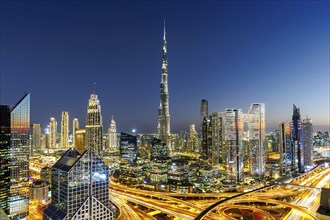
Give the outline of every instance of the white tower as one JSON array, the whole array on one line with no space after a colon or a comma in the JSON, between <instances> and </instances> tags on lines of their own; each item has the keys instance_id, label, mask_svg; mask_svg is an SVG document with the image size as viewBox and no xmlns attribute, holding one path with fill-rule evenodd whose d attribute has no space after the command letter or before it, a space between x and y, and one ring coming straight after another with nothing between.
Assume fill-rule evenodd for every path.
<instances>
[{"instance_id":1,"label":"white tower","mask_svg":"<svg viewBox=\"0 0 330 220\"><path fill-rule=\"evenodd\" d=\"M109 147L110 152L111 151L116 149L117 147L117 138L116 127L116 123L112 115L112 118L109 129L108 130Z\"/></svg>"},{"instance_id":2,"label":"white tower","mask_svg":"<svg viewBox=\"0 0 330 220\"><path fill-rule=\"evenodd\" d=\"M57 122L55 118L53 117L51 117L50 120L50 126L49 124L50 130L49 146L51 149L55 149L56 148L57 136Z\"/></svg>"}]
</instances>

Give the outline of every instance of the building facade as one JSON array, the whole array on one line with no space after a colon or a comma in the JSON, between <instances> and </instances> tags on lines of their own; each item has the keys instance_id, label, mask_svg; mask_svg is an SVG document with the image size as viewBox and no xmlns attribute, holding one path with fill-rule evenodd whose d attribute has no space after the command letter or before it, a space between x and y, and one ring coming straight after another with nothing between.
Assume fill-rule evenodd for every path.
<instances>
[{"instance_id":1,"label":"building facade","mask_svg":"<svg viewBox=\"0 0 330 220\"><path fill-rule=\"evenodd\" d=\"M113 117L112 117L109 129L108 130L108 135L109 145L108 147L110 151L112 151L116 150L118 146L117 145L117 136L116 123Z\"/></svg>"},{"instance_id":2,"label":"building facade","mask_svg":"<svg viewBox=\"0 0 330 220\"><path fill-rule=\"evenodd\" d=\"M303 119L302 130L303 141L304 157L304 165L310 168L313 166L312 156L313 144L313 127L312 122L310 118L306 117L307 118Z\"/></svg>"},{"instance_id":3,"label":"building facade","mask_svg":"<svg viewBox=\"0 0 330 220\"><path fill-rule=\"evenodd\" d=\"M74 118L73 121L73 125L72 134L73 138L72 145L73 146L75 147L76 145L75 143L76 139L75 134L76 132L79 128L79 122L78 118Z\"/></svg>"},{"instance_id":4,"label":"building facade","mask_svg":"<svg viewBox=\"0 0 330 220\"><path fill-rule=\"evenodd\" d=\"M0 207L8 216L9 212L9 201L8 199L10 195L10 163L9 165L10 159L10 106L6 105L0 105L0 187Z\"/></svg>"},{"instance_id":5,"label":"building facade","mask_svg":"<svg viewBox=\"0 0 330 220\"><path fill-rule=\"evenodd\" d=\"M168 178L167 177L167 164L169 160L168 155L168 149L165 143L163 142L159 139L154 138L152 144L150 162L150 179L151 183L167 183Z\"/></svg>"},{"instance_id":6,"label":"building facade","mask_svg":"<svg viewBox=\"0 0 330 220\"><path fill-rule=\"evenodd\" d=\"M279 124L279 137L278 146L280 158L280 176L287 175L287 171L288 172L291 170L292 160L291 139L291 126L290 122L283 122Z\"/></svg>"},{"instance_id":7,"label":"building facade","mask_svg":"<svg viewBox=\"0 0 330 220\"><path fill-rule=\"evenodd\" d=\"M100 102L97 95L95 94L91 94L90 97L88 104L87 110L86 127L86 149L92 150L98 155L102 154L103 149L102 148L102 144L103 138L102 140L103 132L102 118L101 111L101 107Z\"/></svg>"},{"instance_id":8,"label":"building facade","mask_svg":"<svg viewBox=\"0 0 330 220\"><path fill-rule=\"evenodd\" d=\"M63 112L62 112L61 129L61 147L64 148L68 148L69 146L69 113L65 111Z\"/></svg>"},{"instance_id":9,"label":"building facade","mask_svg":"<svg viewBox=\"0 0 330 220\"><path fill-rule=\"evenodd\" d=\"M102 159L97 156L93 151L87 150L81 154L76 149L71 148L53 165L51 177L52 186L51 184L52 199L51 203L44 212L44 220L72 220L89 219L93 220L100 219L115 219L114 209L111 204L109 198L109 169Z\"/></svg>"},{"instance_id":10,"label":"building facade","mask_svg":"<svg viewBox=\"0 0 330 220\"><path fill-rule=\"evenodd\" d=\"M206 99L202 99L201 101L200 116L200 132L202 129L203 125L203 121L206 116L207 118L209 114L208 113L208 101Z\"/></svg>"},{"instance_id":11,"label":"building facade","mask_svg":"<svg viewBox=\"0 0 330 220\"><path fill-rule=\"evenodd\" d=\"M26 93L21 99L11 110L10 121L10 131L11 135L10 140L10 152L11 150L10 159L10 193L9 202L10 212L9 217L12 219L24 219L28 214L29 194L29 165L30 143L29 139L30 131L30 94Z\"/></svg>"},{"instance_id":12,"label":"building facade","mask_svg":"<svg viewBox=\"0 0 330 220\"><path fill-rule=\"evenodd\" d=\"M158 136L162 141L166 142L168 137L170 134L170 123L169 102L168 81L168 72L167 51L167 46L166 39L165 24L164 26L163 47L162 68L162 74L160 86L160 105L158 109Z\"/></svg>"},{"instance_id":13,"label":"building facade","mask_svg":"<svg viewBox=\"0 0 330 220\"><path fill-rule=\"evenodd\" d=\"M302 135L302 123L300 113L300 109L293 105L293 112L291 124L291 135L292 153L293 157L292 162L292 170L295 170L299 172L303 172L304 170L304 154Z\"/></svg>"},{"instance_id":14,"label":"building facade","mask_svg":"<svg viewBox=\"0 0 330 220\"><path fill-rule=\"evenodd\" d=\"M250 166L250 174L254 176L262 177L264 173L265 169L265 154L264 150L265 132L265 104L261 103L253 103L250 108L248 112L249 136L249 140L250 154L249 158Z\"/></svg>"},{"instance_id":15,"label":"building facade","mask_svg":"<svg viewBox=\"0 0 330 220\"><path fill-rule=\"evenodd\" d=\"M32 137L31 150L31 154L34 154L36 152L41 152L41 125L39 124L32 124Z\"/></svg>"},{"instance_id":16,"label":"building facade","mask_svg":"<svg viewBox=\"0 0 330 220\"><path fill-rule=\"evenodd\" d=\"M49 131L49 146L51 149L55 149L57 146L57 122L55 118L53 117L50 118Z\"/></svg>"}]
</instances>

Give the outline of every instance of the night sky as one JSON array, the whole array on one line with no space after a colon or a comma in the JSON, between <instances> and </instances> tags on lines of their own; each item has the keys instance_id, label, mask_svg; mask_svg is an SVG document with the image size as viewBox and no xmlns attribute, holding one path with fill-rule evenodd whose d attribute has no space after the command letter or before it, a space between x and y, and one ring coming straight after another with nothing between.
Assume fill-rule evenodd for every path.
<instances>
[{"instance_id":1,"label":"night sky","mask_svg":"<svg viewBox=\"0 0 330 220\"><path fill-rule=\"evenodd\" d=\"M171 131L189 130L189 123L195 123L199 127L200 102L203 97L209 101L209 112L222 111L226 108L237 107L247 112L252 102L262 102L266 104L266 125L268 131L275 129L280 121L291 120L293 103L300 107L303 118L308 114L316 128L329 128L329 1L179 1L146 1L142 2L128 1L1 1L1 64L1 104L15 104L27 90L31 92L31 123L41 123L44 128L52 116L56 117L60 129L61 111L69 111L70 123L74 117L79 118L81 127L85 124L88 99L96 81L96 92L99 96L102 108L104 131L108 129L112 114L117 122L117 130L129 132L135 127L138 132L156 132L159 101L159 86L161 78L161 71L163 20L166 19L166 26L168 49Z\"/></svg>"}]
</instances>

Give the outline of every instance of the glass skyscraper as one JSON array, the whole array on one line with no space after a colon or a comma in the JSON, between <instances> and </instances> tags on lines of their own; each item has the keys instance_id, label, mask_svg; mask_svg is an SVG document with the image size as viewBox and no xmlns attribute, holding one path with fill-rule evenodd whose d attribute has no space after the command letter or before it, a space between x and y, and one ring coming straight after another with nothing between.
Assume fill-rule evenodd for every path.
<instances>
[{"instance_id":1,"label":"glass skyscraper","mask_svg":"<svg viewBox=\"0 0 330 220\"><path fill-rule=\"evenodd\" d=\"M29 163L30 145L29 141L30 125L30 94L26 93L21 99L11 110L10 121L10 130L11 134L10 143L10 195L9 200L10 212L9 217L12 219L24 219L28 215L29 193Z\"/></svg>"},{"instance_id":2,"label":"glass skyscraper","mask_svg":"<svg viewBox=\"0 0 330 220\"><path fill-rule=\"evenodd\" d=\"M152 144L151 152L150 165L150 181L153 183L167 183L168 178L167 177L167 169L168 171L167 164L169 159L168 156L168 149L165 143L163 142L159 139L154 138Z\"/></svg>"},{"instance_id":3,"label":"glass skyscraper","mask_svg":"<svg viewBox=\"0 0 330 220\"><path fill-rule=\"evenodd\" d=\"M105 162L92 151L88 150L81 154L75 149L73 148L66 151L66 152L52 167L51 181L52 201L51 203L44 212L44 220L75 220L88 219L92 220L101 219L115 219L114 210L109 199L109 169Z\"/></svg>"},{"instance_id":4,"label":"glass skyscraper","mask_svg":"<svg viewBox=\"0 0 330 220\"><path fill-rule=\"evenodd\" d=\"M294 170L298 170L299 172L303 172L304 170L304 150L302 144L302 123L300 113L300 109L293 105L293 112L291 126L292 153L293 157L292 162L292 169Z\"/></svg>"}]
</instances>

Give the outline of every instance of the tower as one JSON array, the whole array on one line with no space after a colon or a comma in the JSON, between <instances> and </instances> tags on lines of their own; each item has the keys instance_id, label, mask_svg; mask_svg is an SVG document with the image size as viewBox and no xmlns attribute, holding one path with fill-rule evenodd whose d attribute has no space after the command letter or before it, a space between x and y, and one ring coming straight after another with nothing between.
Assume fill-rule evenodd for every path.
<instances>
[{"instance_id":1,"label":"tower","mask_svg":"<svg viewBox=\"0 0 330 220\"><path fill-rule=\"evenodd\" d=\"M74 118L73 121L73 127L72 131L73 139L73 144L72 142L73 147L76 147L76 142L75 144L76 140L76 132L79 128L79 122L78 118Z\"/></svg>"},{"instance_id":2,"label":"tower","mask_svg":"<svg viewBox=\"0 0 330 220\"><path fill-rule=\"evenodd\" d=\"M95 93L90 95L90 99L89 100L87 109L86 126L86 139L85 146L86 144L86 149L90 150L94 150L95 154L99 156L102 150L102 128L103 130L102 122L101 107L100 102L97 95Z\"/></svg>"},{"instance_id":3,"label":"tower","mask_svg":"<svg viewBox=\"0 0 330 220\"><path fill-rule=\"evenodd\" d=\"M36 152L40 152L41 150L41 128L40 124L32 124L32 138L31 149L31 153L34 154Z\"/></svg>"},{"instance_id":4,"label":"tower","mask_svg":"<svg viewBox=\"0 0 330 220\"><path fill-rule=\"evenodd\" d=\"M10 190L9 205L10 209L9 217L12 219L25 219L28 213L28 209L29 199L28 195L29 191L29 164L30 144L29 140L30 128L30 94L26 93L21 99L11 110L10 117L10 170Z\"/></svg>"},{"instance_id":5,"label":"tower","mask_svg":"<svg viewBox=\"0 0 330 220\"><path fill-rule=\"evenodd\" d=\"M108 130L109 147L110 150L113 150L117 148L117 136L116 127L116 123L113 117L112 115L112 117L109 129Z\"/></svg>"},{"instance_id":6,"label":"tower","mask_svg":"<svg viewBox=\"0 0 330 220\"><path fill-rule=\"evenodd\" d=\"M163 46L162 69L162 74L160 86L160 105L158 109L158 136L162 141L166 142L167 137L170 133L170 124L169 103L168 82L168 72L167 65L168 67L167 57L167 45L166 40L165 21L164 23L164 27Z\"/></svg>"},{"instance_id":7,"label":"tower","mask_svg":"<svg viewBox=\"0 0 330 220\"><path fill-rule=\"evenodd\" d=\"M292 154L293 154L292 163L292 170L294 170L298 169L299 173L304 171L304 153L302 143L302 126L300 113L300 109L293 105L293 112L291 126Z\"/></svg>"},{"instance_id":8,"label":"tower","mask_svg":"<svg viewBox=\"0 0 330 220\"><path fill-rule=\"evenodd\" d=\"M265 164L264 153L265 127L265 103L253 103L250 108L248 114L249 133L250 161L250 174L256 176L262 177L264 173Z\"/></svg>"},{"instance_id":9,"label":"tower","mask_svg":"<svg viewBox=\"0 0 330 220\"><path fill-rule=\"evenodd\" d=\"M61 129L61 147L64 148L68 148L69 142L69 116L68 112L64 111L65 112L62 112Z\"/></svg>"},{"instance_id":10,"label":"tower","mask_svg":"<svg viewBox=\"0 0 330 220\"><path fill-rule=\"evenodd\" d=\"M200 117L200 130L202 130L203 124L203 119L206 117L208 117L208 101L206 99L202 99L201 102Z\"/></svg>"},{"instance_id":11,"label":"tower","mask_svg":"<svg viewBox=\"0 0 330 220\"><path fill-rule=\"evenodd\" d=\"M302 130L303 140L304 158L304 165L310 167L312 167L313 166L312 157L313 137L313 127L311 119L310 119L307 115L305 119L303 119Z\"/></svg>"},{"instance_id":12,"label":"tower","mask_svg":"<svg viewBox=\"0 0 330 220\"><path fill-rule=\"evenodd\" d=\"M49 135L50 135L49 142L49 146L51 149L55 149L56 148L57 136L57 122L55 118L53 117L50 118L50 123L49 128L50 126Z\"/></svg>"}]
</instances>

